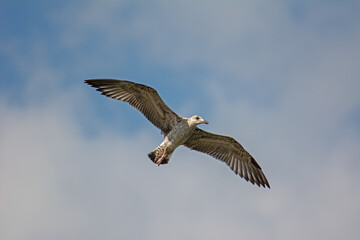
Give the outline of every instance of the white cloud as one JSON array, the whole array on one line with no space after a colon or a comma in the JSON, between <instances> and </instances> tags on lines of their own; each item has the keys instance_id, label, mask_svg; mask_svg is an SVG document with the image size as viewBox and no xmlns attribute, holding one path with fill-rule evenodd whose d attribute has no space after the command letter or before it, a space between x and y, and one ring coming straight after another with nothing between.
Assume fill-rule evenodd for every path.
<instances>
[{"instance_id":1,"label":"white cloud","mask_svg":"<svg viewBox=\"0 0 360 240\"><path fill-rule=\"evenodd\" d=\"M168 166L156 167L146 156L162 139L148 130L126 137L110 131L108 126L96 125L99 136L88 138L82 131L84 123L79 121L80 114L93 118L85 93L77 87L67 92L48 78L61 83L65 77L46 61L48 48L37 45L25 56L14 46L8 54L26 80L25 90L29 103L20 108L3 98L0 105L0 239L6 239L103 239L128 238L137 239L218 238L285 239L322 238L331 239L358 239L360 193L357 186L360 179L358 159L360 139L353 126L346 125L344 120L359 107L359 71L356 64L359 60L359 31L350 29L346 34L329 38L310 24L318 21L317 11L308 13L308 20L300 24L290 21L288 9L279 1L270 10L261 4L248 1L240 3L197 3L189 5L178 3L162 3L135 8L128 22L121 22L115 17L127 4L91 2L59 13L52 20L62 22L63 45L74 46L82 45L93 31L108 39L103 49L142 39L142 57L160 62L170 67L184 69L195 62L203 65L214 74L202 91L211 97L211 124L203 129L234 136L256 157L270 181L272 190L259 189L236 176L223 164L204 155L185 149L177 149ZM43 97L44 101L32 101L40 88L51 92ZM235 96L241 85L255 92L255 97L243 90L240 96ZM197 110L186 102L180 107L185 113ZM332 8L319 17L326 20L337 12ZM226 78L220 80L219 76L226 73ZM129 121L125 115L121 123ZM268 97L272 102L263 104Z\"/></svg>"}]
</instances>

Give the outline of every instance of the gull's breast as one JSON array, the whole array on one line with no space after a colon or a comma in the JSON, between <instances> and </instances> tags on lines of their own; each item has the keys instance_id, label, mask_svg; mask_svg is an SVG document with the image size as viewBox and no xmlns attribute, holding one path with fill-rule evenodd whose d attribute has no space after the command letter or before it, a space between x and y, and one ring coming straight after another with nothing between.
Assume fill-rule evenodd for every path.
<instances>
[{"instance_id":1,"label":"gull's breast","mask_svg":"<svg viewBox=\"0 0 360 240\"><path fill-rule=\"evenodd\" d=\"M185 122L181 122L175 126L169 133L165 138L164 142L167 146L167 151L170 152L174 151L177 147L187 141L193 132L194 131L194 127L189 127L189 125Z\"/></svg>"}]
</instances>

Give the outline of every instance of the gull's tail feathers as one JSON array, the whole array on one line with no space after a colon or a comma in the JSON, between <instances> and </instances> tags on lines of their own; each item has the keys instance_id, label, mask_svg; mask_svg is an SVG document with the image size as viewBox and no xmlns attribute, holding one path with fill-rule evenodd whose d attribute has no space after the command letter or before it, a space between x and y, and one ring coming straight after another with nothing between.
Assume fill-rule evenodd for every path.
<instances>
[{"instance_id":1,"label":"gull's tail feathers","mask_svg":"<svg viewBox=\"0 0 360 240\"><path fill-rule=\"evenodd\" d=\"M161 157L165 150L165 147L161 145L148 154L148 156L155 164L160 157ZM168 153L162 161L161 164L167 164L169 161L172 154L171 152L169 155Z\"/></svg>"}]
</instances>

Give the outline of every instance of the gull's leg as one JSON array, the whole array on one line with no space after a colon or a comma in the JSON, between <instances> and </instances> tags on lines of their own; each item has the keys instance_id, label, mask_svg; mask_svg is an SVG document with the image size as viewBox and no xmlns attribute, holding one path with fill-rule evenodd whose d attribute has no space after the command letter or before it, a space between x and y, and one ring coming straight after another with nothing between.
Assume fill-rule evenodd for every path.
<instances>
[{"instance_id":1,"label":"gull's leg","mask_svg":"<svg viewBox=\"0 0 360 240\"><path fill-rule=\"evenodd\" d=\"M158 164L158 167L160 165L162 161L166 156L166 148L165 148L163 153L161 157L156 161L156 164Z\"/></svg>"}]
</instances>

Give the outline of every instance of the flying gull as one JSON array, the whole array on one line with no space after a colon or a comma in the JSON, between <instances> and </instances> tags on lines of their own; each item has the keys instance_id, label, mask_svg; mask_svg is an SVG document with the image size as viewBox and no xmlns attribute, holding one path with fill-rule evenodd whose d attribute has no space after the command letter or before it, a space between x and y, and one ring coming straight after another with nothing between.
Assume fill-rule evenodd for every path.
<instances>
[{"instance_id":1,"label":"flying gull","mask_svg":"<svg viewBox=\"0 0 360 240\"><path fill-rule=\"evenodd\" d=\"M179 116L166 105L155 89L145 85L123 80L107 79L91 79L84 82L95 88L102 93L101 94L111 98L126 102L139 111L153 124L158 128L164 136L164 140L158 147L148 154L148 157L155 163L159 165L168 163L173 152L178 146L182 145L190 149L205 153L226 163L234 172L253 184L270 188L269 184L259 165L251 155L232 137L215 134L202 130L196 126L200 124L209 124L202 117L195 115L189 118Z\"/></svg>"}]
</instances>

